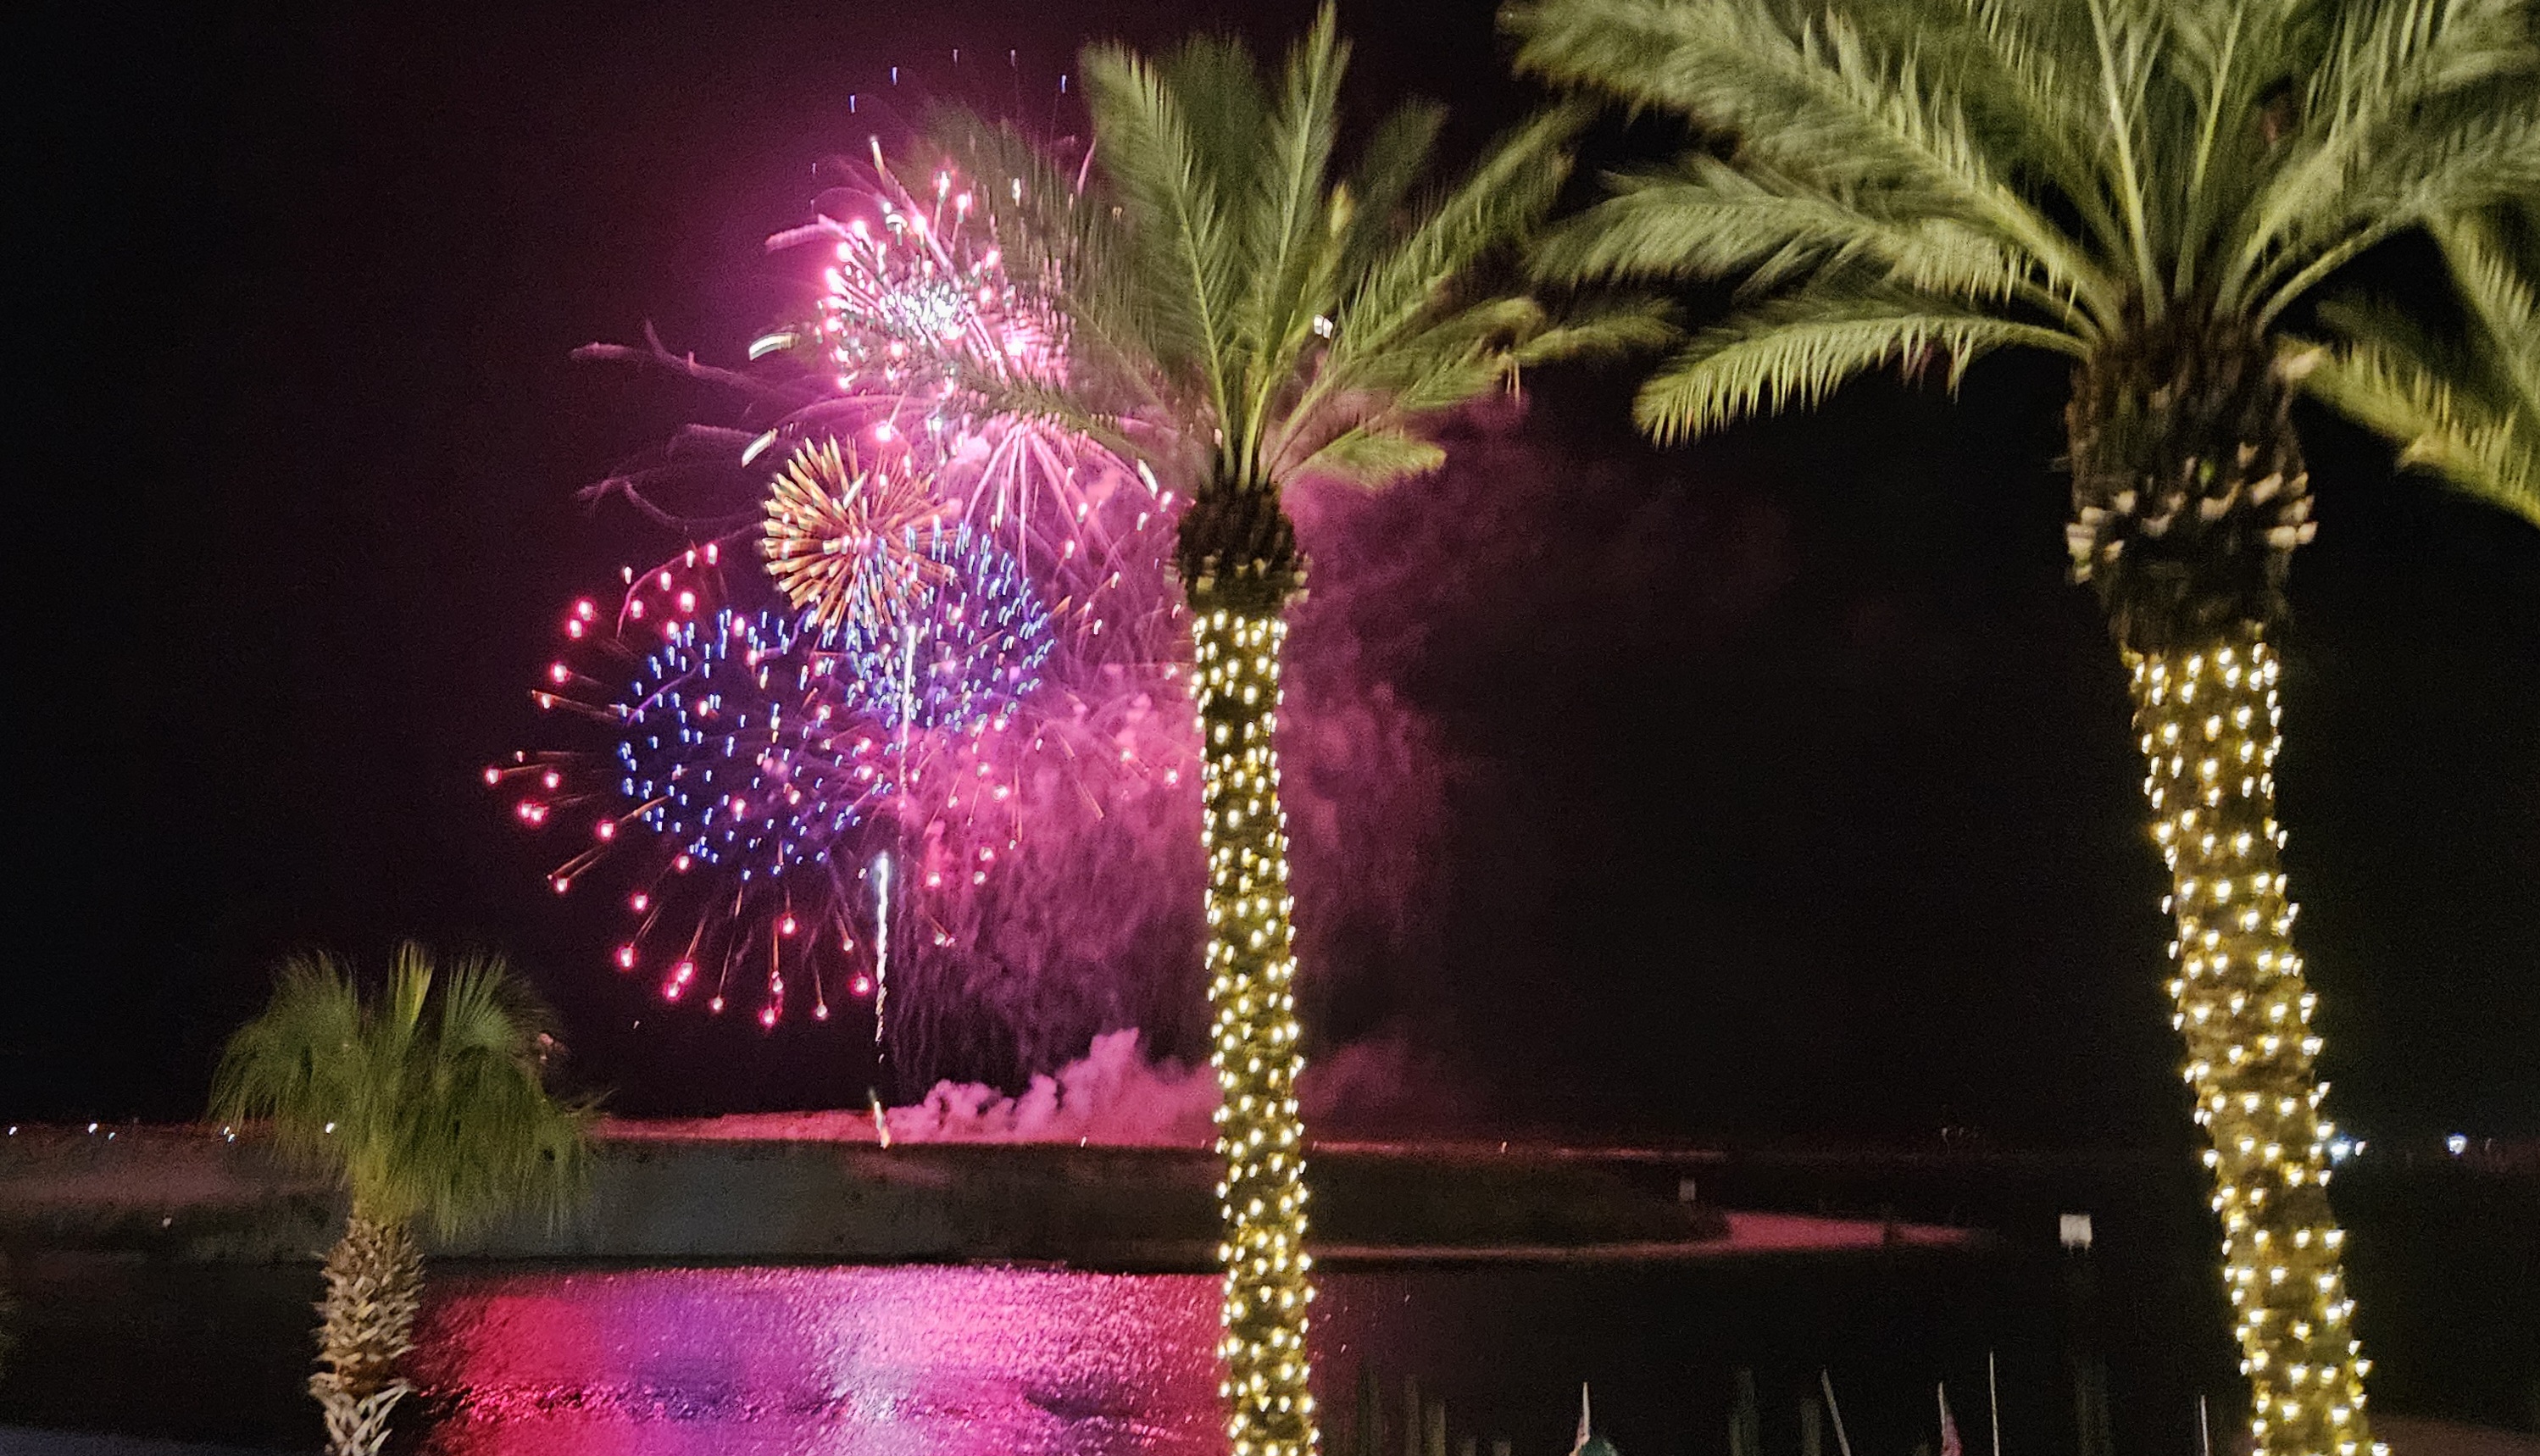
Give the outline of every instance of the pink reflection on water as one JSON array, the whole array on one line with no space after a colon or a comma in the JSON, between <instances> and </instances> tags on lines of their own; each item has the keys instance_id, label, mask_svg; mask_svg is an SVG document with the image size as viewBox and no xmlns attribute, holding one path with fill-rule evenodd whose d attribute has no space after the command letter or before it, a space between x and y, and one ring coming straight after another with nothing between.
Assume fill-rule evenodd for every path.
<instances>
[{"instance_id":1,"label":"pink reflection on water","mask_svg":"<svg viewBox=\"0 0 2540 1456\"><path fill-rule=\"evenodd\" d=\"M412 1367L442 1419L428 1448L445 1456L569 1452L589 1456L686 1456L690 1453L876 1453L880 1456L1094 1456L1098 1453L1197 1454L1216 1450L1216 1282L1207 1278L962 1268L720 1269L461 1275L437 1279Z\"/></svg>"}]
</instances>

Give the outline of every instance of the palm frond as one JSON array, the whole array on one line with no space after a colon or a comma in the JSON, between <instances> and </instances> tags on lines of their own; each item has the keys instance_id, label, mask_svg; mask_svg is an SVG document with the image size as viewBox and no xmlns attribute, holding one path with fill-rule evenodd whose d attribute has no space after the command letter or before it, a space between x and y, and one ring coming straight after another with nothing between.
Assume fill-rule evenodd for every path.
<instances>
[{"instance_id":1,"label":"palm frond","mask_svg":"<svg viewBox=\"0 0 2540 1456\"><path fill-rule=\"evenodd\" d=\"M1514 362L1522 368L1562 360L1604 360L1658 349L1680 338L1671 308L1660 300L1628 296L1604 298L1566 310L1554 315L1513 349Z\"/></svg>"},{"instance_id":2,"label":"palm frond","mask_svg":"<svg viewBox=\"0 0 2540 1456\"><path fill-rule=\"evenodd\" d=\"M1344 182L1336 178L1341 87L1349 51L1326 5L1273 86L1262 84L1248 56L1230 42L1200 42L1155 64L1120 46L1093 46L1083 62L1095 138L1084 185L1069 193L1014 132L960 116L949 128L954 152L991 184L1008 177L1022 205L998 210L999 239L1062 320L1068 366L1064 381L1022 381L946 360L974 408L1055 420L1193 490L1273 490L1310 458L1362 477L1428 456L1403 445L1420 418L1491 388L1523 360L1649 342L1659 329L1648 308L1595 308L1556 320L1535 300L1500 294L1478 280L1478 266L1538 227L1568 172L1567 145L1585 110L1560 107L1519 127L1459 184L1437 197L1415 199L1440 123L1436 107L1405 105L1381 124ZM1189 87L1227 92L1237 99L1186 97Z\"/></svg>"},{"instance_id":3,"label":"palm frond","mask_svg":"<svg viewBox=\"0 0 2540 1456\"><path fill-rule=\"evenodd\" d=\"M227 1044L212 1082L211 1117L230 1122L270 1121L277 1151L297 1163L324 1162L342 1144L331 1142L324 1125L353 1104L368 1078L362 1004L347 969L327 955L290 957L279 969L275 991L264 1011L238 1031Z\"/></svg>"},{"instance_id":4,"label":"palm frond","mask_svg":"<svg viewBox=\"0 0 2540 1456\"><path fill-rule=\"evenodd\" d=\"M1269 117L1255 192L1245 209L1244 267L1251 281L1245 301L1243 333L1249 349L1247 409L1238 422L1245 438L1234 444L1245 451L1265 428L1275 391L1258 384L1293 377L1299 357L1313 337L1315 312L1329 296L1340 247L1330 223L1329 170L1337 132L1338 92L1349 49L1339 38L1335 12L1327 2L1289 57L1283 92Z\"/></svg>"},{"instance_id":5,"label":"palm frond","mask_svg":"<svg viewBox=\"0 0 2540 1456\"><path fill-rule=\"evenodd\" d=\"M2089 31L2080 0L1870 0L1854 10L1860 25L1895 52L1915 52L1929 73L1949 78L1986 154L1997 158L2008 178L2040 182L2078 213L2102 249L2112 250L2120 235L2105 206L2100 131L2078 80L2096 65L2096 56L2077 41Z\"/></svg>"},{"instance_id":6,"label":"palm frond","mask_svg":"<svg viewBox=\"0 0 2540 1456\"><path fill-rule=\"evenodd\" d=\"M1156 358L1179 355L1187 341L1159 335L1160 315L1148 308L1119 219L1107 207L1089 204L1080 192L1080 174L1006 122L993 122L960 108L943 107L931 116L929 140L994 194L986 216L1011 274L1040 296L1064 296L1054 312L1070 367L1071 388L1066 404L1087 418L1108 420L1160 409L1167 381L1150 366ZM959 382L999 395L1023 384L977 369L974 362L956 352L939 361L952 367ZM1061 414L990 398L979 401L982 413Z\"/></svg>"},{"instance_id":7,"label":"palm frond","mask_svg":"<svg viewBox=\"0 0 2540 1456\"><path fill-rule=\"evenodd\" d=\"M1159 90L1171 99L1188 133L1190 158L1223 199L1238 199L1253 191L1269 159L1261 145L1273 116L1273 100L1264 89L1253 54L1241 39L1230 34L1212 35L1195 34L1153 63Z\"/></svg>"},{"instance_id":8,"label":"palm frond","mask_svg":"<svg viewBox=\"0 0 2540 1456\"><path fill-rule=\"evenodd\" d=\"M2524 0L2361 0L2335 9L2330 36L2313 67L2287 78L2302 96L2290 136L2274 150L2226 234L2234 250L2222 281L2226 300L2259 299L2274 290L2278 312L2289 295L2280 281L2294 277L2305 287L2328 272L2313 262L2362 231L2380 236L2484 200L2461 192L2478 178L2477 153L2494 152L2528 169L2529 155L2508 134L2527 125L2540 47ZM2429 181L2415 178L2421 162L2446 155L2458 160L2448 175Z\"/></svg>"},{"instance_id":9,"label":"palm frond","mask_svg":"<svg viewBox=\"0 0 2540 1456\"><path fill-rule=\"evenodd\" d=\"M2052 291L2075 298L2103 320L2117 317L2122 296L2089 255L2007 180L2031 160L2023 153L1998 163L1988 152L2011 134L1974 125L1954 90L1933 77L1911 53L1890 56L1842 12L1826 11L1794 24L1766 0L1729 0L1689 7L1657 0L1541 0L1507 12L1520 37L1519 67L1559 82L1594 87L1633 103L1682 111L1738 137L1741 161L1781 174L1809 177L1824 191L1876 201L1883 216L1947 218L1987 234L1998 245L2024 255Z\"/></svg>"},{"instance_id":10,"label":"palm frond","mask_svg":"<svg viewBox=\"0 0 2540 1456\"><path fill-rule=\"evenodd\" d=\"M1387 349L1418 322L1484 252L1521 238L1548 210L1568 173L1567 144L1585 118L1577 109L1554 109L1528 119L1503 138L1449 194L1426 210L1392 247L1371 263L1346 296L1333 346L1335 359L1345 360L1352 352Z\"/></svg>"},{"instance_id":11,"label":"palm frond","mask_svg":"<svg viewBox=\"0 0 2540 1456\"><path fill-rule=\"evenodd\" d=\"M1874 265L1893 286L1982 304L2018 299L2073 327L2091 328L2088 317L2035 280L2027 261L1979 229L1949 217L1887 217L1876 199L1837 196L1801 179L1757 168L1740 169L1706 154L1693 154L1669 171L1615 177L1612 195L1550 235L1535 252L1538 271L1567 282L1737 276L1749 294L1781 286L1820 270Z\"/></svg>"},{"instance_id":12,"label":"palm frond","mask_svg":"<svg viewBox=\"0 0 2540 1456\"><path fill-rule=\"evenodd\" d=\"M1155 319L1148 332L1163 373L1195 379L1219 423L1228 420L1233 382L1227 376L1239 290L1241 252L1215 168L1200 153L1180 103L1158 68L1125 47L1097 46L1088 49L1084 61L1090 104L1096 113L1103 173L1114 182L1125 215L1119 233L1124 242L1114 275L1140 291L1135 304Z\"/></svg>"},{"instance_id":13,"label":"palm frond","mask_svg":"<svg viewBox=\"0 0 2540 1456\"><path fill-rule=\"evenodd\" d=\"M2473 323L2473 335L2500 407L2515 411L2540 426L2540 202L2529 201L2501 210L2492 223L2472 213L2444 219L2433 228Z\"/></svg>"},{"instance_id":14,"label":"palm frond","mask_svg":"<svg viewBox=\"0 0 2540 1456\"><path fill-rule=\"evenodd\" d=\"M1444 463L1446 451L1436 444L1404 432L1375 424L1363 424L1339 434L1304 459L1297 468L1299 473L1324 476L1372 487L1434 470Z\"/></svg>"},{"instance_id":15,"label":"palm frond","mask_svg":"<svg viewBox=\"0 0 2540 1456\"><path fill-rule=\"evenodd\" d=\"M520 1206L555 1211L578 1190L585 1170L590 1104L554 1100L542 1085L541 1013L496 960L472 959L440 969L419 946L398 950L383 998L369 1002L350 968L322 955L287 961L267 1008L230 1039L215 1078L213 1116L267 1125L282 1155L337 1176L367 1215L400 1221L419 1218L446 1234L473 1226Z\"/></svg>"},{"instance_id":16,"label":"palm frond","mask_svg":"<svg viewBox=\"0 0 2540 1456\"><path fill-rule=\"evenodd\" d=\"M2464 313L2461 339L2439 337L2413 318L2390 309L2339 300L2322 307L2322 318L2344 338L2335 350L2308 350L2314 361L2304 385L2324 402L2397 443L2401 466L2430 469L2455 488L2540 524L2540 238L2527 229L2464 216L2442 220L2435 228Z\"/></svg>"},{"instance_id":17,"label":"palm frond","mask_svg":"<svg viewBox=\"0 0 2540 1456\"><path fill-rule=\"evenodd\" d=\"M1339 268L1353 277L1387 247L1403 221L1402 213L1431 165L1431 155L1446 114L1443 105L1415 101L1396 107L1381 120L1360 154L1336 203L1347 211Z\"/></svg>"},{"instance_id":18,"label":"palm frond","mask_svg":"<svg viewBox=\"0 0 2540 1456\"><path fill-rule=\"evenodd\" d=\"M2289 246L2255 272L2256 317L2271 322L2345 263L2374 243L2414 227L2430 226L2442 217L2474 212L2540 194L2540 91L2518 104L2483 109L2440 131L2424 134L2347 181L2332 205L2321 200Z\"/></svg>"},{"instance_id":19,"label":"palm frond","mask_svg":"<svg viewBox=\"0 0 2540 1456\"><path fill-rule=\"evenodd\" d=\"M1881 292L1818 291L1770 302L1699 334L1644 385L1634 407L1637 419L1659 443L1673 443L1754 414L1815 405L1846 380L1892 362L1915 375L1937 359L1945 361L1952 388L1973 360L1999 347L2029 346L2079 356L2085 346L2071 334L1969 310L1952 310L1931 301Z\"/></svg>"},{"instance_id":20,"label":"palm frond","mask_svg":"<svg viewBox=\"0 0 2540 1456\"><path fill-rule=\"evenodd\" d=\"M2400 465L2431 469L2454 487L2540 525L2540 434L2518 419L2472 405L2436 375L2410 361L2362 346L2347 346L2323 357L2305 380L2306 388L2334 408L2398 444Z\"/></svg>"}]
</instances>

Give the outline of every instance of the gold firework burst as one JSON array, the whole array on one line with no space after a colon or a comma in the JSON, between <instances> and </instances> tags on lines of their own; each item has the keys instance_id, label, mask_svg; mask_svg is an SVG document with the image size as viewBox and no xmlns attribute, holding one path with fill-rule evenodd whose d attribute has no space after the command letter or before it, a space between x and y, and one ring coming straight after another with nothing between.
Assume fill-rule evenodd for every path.
<instances>
[{"instance_id":1,"label":"gold firework burst","mask_svg":"<svg viewBox=\"0 0 2540 1456\"><path fill-rule=\"evenodd\" d=\"M771 576L795 607L807 611L822 630L835 630L851 616L869 622L915 609L918 597L948 574L920 550L919 533L939 523L949 508L907 471L881 462L868 469L833 438L800 446L775 475L766 504L762 550Z\"/></svg>"}]
</instances>

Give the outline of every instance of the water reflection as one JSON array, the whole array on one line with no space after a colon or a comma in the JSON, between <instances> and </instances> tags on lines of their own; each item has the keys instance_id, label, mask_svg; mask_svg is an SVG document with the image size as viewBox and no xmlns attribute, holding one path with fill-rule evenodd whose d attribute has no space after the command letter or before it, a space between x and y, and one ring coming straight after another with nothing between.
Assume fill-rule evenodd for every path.
<instances>
[{"instance_id":1,"label":"water reflection","mask_svg":"<svg viewBox=\"0 0 2540 1456\"><path fill-rule=\"evenodd\" d=\"M1066 1272L915 1267L903 1268L662 1270L466 1275L439 1279L415 1362L428 1399L445 1412L429 1447L448 1456L568 1451L599 1456L670 1456L674 1453L873 1453L883 1456L1095 1456L1099 1453L1198 1453L1215 1450L1215 1375L1208 1356L1216 1331L1215 1281L1195 1276L1128 1277Z\"/></svg>"}]
</instances>

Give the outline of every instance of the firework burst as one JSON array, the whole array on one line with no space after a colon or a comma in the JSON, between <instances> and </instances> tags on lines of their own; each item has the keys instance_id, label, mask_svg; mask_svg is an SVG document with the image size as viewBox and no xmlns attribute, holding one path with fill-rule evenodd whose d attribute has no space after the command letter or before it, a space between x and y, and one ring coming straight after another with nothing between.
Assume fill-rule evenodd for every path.
<instances>
[{"instance_id":1,"label":"firework burst","mask_svg":"<svg viewBox=\"0 0 2540 1456\"><path fill-rule=\"evenodd\" d=\"M848 191L843 219L823 216L808 229L771 240L778 246L811 240L833 241L834 265L827 269L810 343L822 362L837 374L840 391L951 397L957 374L965 370L1006 378L1055 381L1063 368L1063 339L1055 315L1035 289L1017 286L994 240L990 193L946 168L934 173L930 197L909 188L884 160L876 142L867 185Z\"/></svg>"},{"instance_id":2,"label":"firework burst","mask_svg":"<svg viewBox=\"0 0 2540 1456\"><path fill-rule=\"evenodd\" d=\"M815 1016L826 1018L831 989L856 992L861 969L860 844L899 793L887 736L841 714L830 690L836 658L812 625L790 614L723 605L716 551L708 547L631 581L615 614L586 597L564 617L565 649L532 696L540 707L591 723L607 746L525 753L485 773L488 786L517 791L513 813L529 829L587 829L590 837L548 876L558 894L613 861L633 928L610 955L620 973L658 973L662 997L676 1003L696 992L717 1012L740 984L763 985L757 1017L771 1027L786 1011L789 978L807 989Z\"/></svg>"},{"instance_id":3,"label":"firework burst","mask_svg":"<svg viewBox=\"0 0 2540 1456\"><path fill-rule=\"evenodd\" d=\"M820 246L828 256L811 323L761 338L752 353L789 352L805 361L822 389L760 441L810 437L821 430L855 439L871 451L903 457L950 514L991 536L1031 570L1108 556L1121 535L1170 507L1149 481L1054 420L976 411L965 379L1047 384L1064 382L1064 334L1036 280L1013 277L995 241L995 189L940 168L926 189L912 188L885 161L877 147L857 185L831 194L814 223L770 239L771 247Z\"/></svg>"},{"instance_id":4,"label":"firework burst","mask_svg":"<svg viewBox=\"0 0 2540 1456\"><path fill-rule=\"evenodd\" d=\"M1052 420L977 413L965 376L1060 382L1065 344L1033 279L1010 277L994 242L994 194L945 170L914 190L877 154L852 186L823 195L814 223L769 241L819 255L808 322L757 341L748 371L719 371L666 350L592 349L737 387L753 402L755 432L692 426L661 457L594 486L701 544L638 577L613 615L585 602L566 620L567 652L538 696L594 725L587 750L523 756L492 773L527 826L593 834L553 875L559 889L603 871L624 895L635 928L611 953L620 970L657 978L665 996L721 1009L734 989L764 981L759 1019L770 1026L808 994L817 1017L839 997L872 996L888 955L894 1064L930 1038L972 1075L1029 1071L1120 1022L1119 992L1082 952L1103 936L1187 937L1189 928L1127 906L1145 890L1088 882L1156 823L1183 819L1197 745L1176 662L1184 629L1169 565L1172 500ZM1069 907L1109 901L1099 929Z\"/></svg>"},{"instance_id":5,"label":"firework burst","mask_svg":"<svg viewBox=\"0 0 2540 1456\"><path fill-rule=\"evenodd\" d=\"M899 462L862 468L854 452L830 438L799 447L775 475L766 501L762 552L779 590L825 632L907 613L916 597L947 580L948 570L917 548L920 531L945 517L947 506Z\"/></svg>"},{"instance_id":6,"label":"firework burst","mask_svg":"<svg viewBox=\"0 0 2540 1456\"><path fill-rule=\"evenodd\" d=\"M609 954L618 972L654 978L664 999L716 1010L757 986L756 1017L770 1028L806 1000L818 1020L838 998L872 998L886 954L894 977L925 985L976 948L984 927L978 895L1029 837L1068 835L1141 780L1159 752L1178 765L1179 742L1159 749L1146 715L1115 712L1128 668L1090 661L1081 649L1121 633L1061 634L1017 562L965 527L926 527L906 544L939 578L875 623L855 618L835 633L776 602L764 575L726 569L711 543L630 579L614 612L586 597L563 616L563 649L531 695L540 707L580 723L581 747L518 755L486 773L526 829L573 835L576 847L548 876L559 894L601 877L623 900L631 927ZM875 870L884 855L894 863L886 906ZM772 603L754 610L731 602L755 595ZM886 923L898 948L880 943Z\"/></svg>"},{"instance_id":7,"label":"firework burst","mask_svg":"<svg viewBox=\"0 0 2540 1456\"><path fill-rule=\"evenodd\" d=\"M989 726L1004 728L1023 699L1034 689L1051 649L1050 619L1014 559L965 527L910 531L902 548L930 568L931 581L914 594L885 600L876 613L849 616L838 632L823 637L837 648L835 687L862 714L893 728L975 735Z\"/></svg>"}]
</instances>

